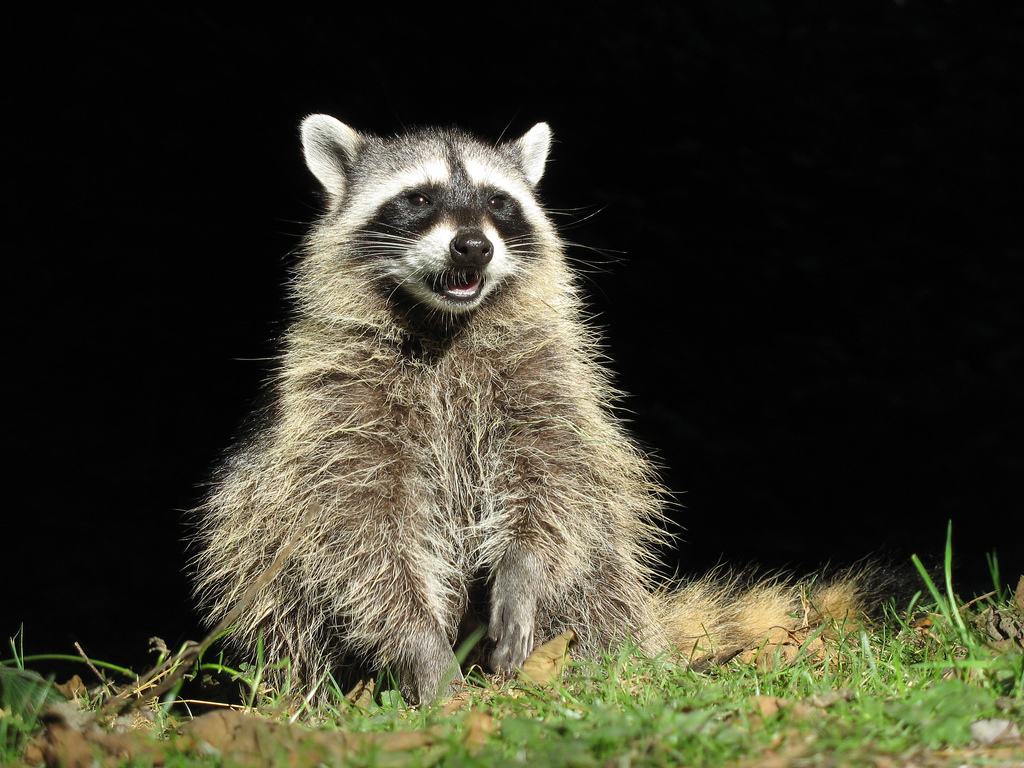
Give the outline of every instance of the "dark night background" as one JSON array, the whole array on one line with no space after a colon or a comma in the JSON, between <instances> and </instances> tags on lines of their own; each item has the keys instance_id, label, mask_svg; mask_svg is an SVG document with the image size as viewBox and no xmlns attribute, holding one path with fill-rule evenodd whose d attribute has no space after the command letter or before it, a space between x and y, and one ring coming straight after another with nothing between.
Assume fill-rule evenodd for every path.
<instances>
[{"instance_id":1,"label":"dark night background","mask_svg":"<svg viewBox=\"0 0 1024 768\"><path fill-rule=\"evenodd\" d=\"M776 3L702 0L654 5L593 2L492 18L470 8L385 5L362 19L341 8L327 12L105 11L92 7L7 30L23 51L8 75L7 218L7 446L15 455L7 485L0 640L23 628L25 652L72 652L75 639L95 658L143 667L147 637L160 635L173 645L200 634L187 580L184 514L260 389L283 320L289 253L317 212L316 184L302 164L296 126L306 113L327 112L364 130L388 133L413 123L456 123L492 138L519 135L540 119L551 123L557 142L542 188L547 205L574 213L560 218L581 269L639 438L657 453L680 503L681 546L666 554L667 568L695 574L722 561L808 569L884 551L904 563L912 552L936 558L953 519L958 583L965 594L988 589L985 553L997 549L1006 582L1024 572L1024 407L1024 255L1021 185L1024 6L965 2Z\"/></svg>"}]
</instances>

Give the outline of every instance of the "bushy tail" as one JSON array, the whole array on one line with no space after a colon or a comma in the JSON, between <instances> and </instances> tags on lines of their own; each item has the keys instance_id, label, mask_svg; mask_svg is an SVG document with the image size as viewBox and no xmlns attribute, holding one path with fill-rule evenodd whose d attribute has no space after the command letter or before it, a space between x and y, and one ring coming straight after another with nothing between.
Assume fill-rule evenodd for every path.
<instances>
[{"instance_id":1,"label":"bushy tail","mask_svg":"<svg viewBox=\"0 0 1024 768\"><path fill-rule=\"evenodd\" d=\"M753 579L744 574L718 572L658 593L654 599L654 611L667 643L691 663L726 660L745 651L756 649L783 633L795 638L809 637L820 632L826 636L850 631L864 625L876 602L877 589L870 569L852 569L832 577L798 580L783 574Z\"/></svg>"}]
</instances>

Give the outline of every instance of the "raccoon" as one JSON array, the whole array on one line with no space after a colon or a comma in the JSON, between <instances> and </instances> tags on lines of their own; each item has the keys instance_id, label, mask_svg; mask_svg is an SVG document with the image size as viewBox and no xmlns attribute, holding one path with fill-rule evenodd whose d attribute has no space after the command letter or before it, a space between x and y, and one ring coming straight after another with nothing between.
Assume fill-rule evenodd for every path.
<instances>
[{"instance_id":1,"label":"raccoon","mask_svg":"<svg viewBox=\"0 0 1024 768\"><path fill-rule=\"evenodd\" d=\"M272 397L251 435L230 451L198 516L197 588L212 621L228 613L287 543L293 547L277 575L252 598L229 641L248 655L261 641L267 661L289 660L292 679L311 688L328 675L349 677L389 670L408 702L431 702L463 680L454 648L473 623L485 623L491 669L513 671L539 643L572 629L578 654L591 656L630 640L651 655L674 648L689 655L710 632L722 630L714 642L738 643L785 619L793 599L784 585L752 600L712 590L705 581L671 594L657 588L651 552L661 539L664 492L651 461L639 450L614 411L615 393L558 234L537 195L552 141L550 128L542 122L516 140L491 145L455 129L424 129L386 139L358 132L328 115L311 115L301 125L305 162L324 190L326 211L306 239L291 285L296 309L272 384Z\"/></svg>"}]
</instances>

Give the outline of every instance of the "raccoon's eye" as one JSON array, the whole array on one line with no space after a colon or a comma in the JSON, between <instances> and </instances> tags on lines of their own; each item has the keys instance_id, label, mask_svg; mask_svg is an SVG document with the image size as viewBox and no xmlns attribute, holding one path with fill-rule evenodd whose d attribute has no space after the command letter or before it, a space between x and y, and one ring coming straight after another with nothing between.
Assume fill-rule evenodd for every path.
<instances>
[{"instance_id":1,"label":"raccoon's eye","mask_svg":"<svg viewBox=\"0 0 1024 768\"><path fill-rule=\"evenodd\" d=\"M499 211L503 209L508 202L508 196L502 193L493 194L488 200L487 203L488 208L495 211Z\"/></svg>"},{"instance_id":2,"label":"raccoon's eye","mask_svg":"<svg viewBox=\"0 0 1024 768\"><path fill-rule=\"evenodd\" d=\"M407 203L414 207L420 207L432 205L431 199L421 192L415 191L413 192L406 193L405 198Z\"/></svg>"}]
</instances>

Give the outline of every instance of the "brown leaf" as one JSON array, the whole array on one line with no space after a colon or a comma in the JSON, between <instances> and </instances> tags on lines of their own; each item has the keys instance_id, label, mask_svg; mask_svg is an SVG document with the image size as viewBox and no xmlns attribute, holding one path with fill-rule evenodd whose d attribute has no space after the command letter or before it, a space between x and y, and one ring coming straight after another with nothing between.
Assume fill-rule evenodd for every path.
<instances>
[{"instance_id":1,"label":"brown leaf","mask_svg":"<svg viewBox=\"0 0 1024 768\"><path fill-rule=\"evenodd\" d=\"M824 714L821 708L816 707L804 701L798 701L793 704L789 711L789 716L798 720L816 720L821 718Z\"/></svg>"},{"instance_id":2,"label":"brown leaf","mask_svg":"<svg viewBox=\"0 0 1024 768\"><path fill-rule=\"evenodd\" d=\"M827 708L832 706L839 701L851 701L854 697L853 691L849 689L839 689L810 697L809 702L816 707L823 708Z\"/></svg>"},{"instance_id":3,"label":"brown leaf","mask_svg":"<svg viewBox=\"0 0 1024 768\"><path fill-rule=\"evenodd\" d=\"M524 662L518 675L518 679L541 685L547 685L558 679L561 675L565 661L568 657L568 647L574 636L573 631L567 631L537 648Z\"/></svg>"},{"instance_id":4,"label":"brown leaf","mask_svg":"<svg viewBox=\"0 0 1024 768\"><path fill-rule=\"evenodd\" d=\"M255 766L301 766L325 762L329 764L342 762L346 755L373 747L384 752L404 751L433 745L438 739L438 733L432 730L382 733L350 733L342 731L314 731L295 725L272 722L256 716L231 710L219 710L197 718L182 728L181 733L195 741L203 752L213 751L225 758L227 762Z\"/></svg>"},{"instance_id":5,"label":"brown leaf","mask_svg":"<svg viewBox=\"0 0 1024 768\"><path fill-rule=\"evenodd\" d=\"M1018 745L1022 743L1021 731L1015 722L1005 719L984 719L971 722L970 729L972 738L983 746L988 746L998 744L1009 744Z\"/></svg>"},{"instance_id":6,"label":"brown leaf","mask_svg":"<svg viewBox=\"0 0 1024 768\"><path fill-rule=\"evenodd\" d=\"M916 614L908 620L908 626L916 630L922 631L926 631L932 627L934 623L933 617L930 614L924 613Z\"/></svg>"},{"instance_id":7,"label":"brown leaf","mask_svg":"<svg viewBox=\"0 0 1024 768\"><path fill-rule=\"evenodd\" d=\"M975 625L984 631L994 641L994 645L1008 649L1015 645L1019 648L1024 648L1024 619L1014 611L1001 610L991 606L974 620Z\"/></svg>"},{"instance_id":8,"label":"brown leaf","mask_svg":"<svg viewBox=\"0 0 1024 768\"><path fill-rule=\"evenodd\" d=\"M759 668L765 669L780 666L784 667L794 661L802 654L813 659L825 658L827 647L821 635L810 637L810 630L806 628L791 630L781 627L773 627L764 642L757 647L747 649L738 655L741 662L749 664L753 663Z\"/></svg>"},{"instance_id":9,"label":"brown leaf","mask_svg":"<svg viewBox=\"0 0 1024 768\"><path fill-rule=\"evenodd\" d=\"M456 712L472 702L474 698L474 692L468 691L462 691L448 698L442 705L442 712L447 715Z\"/></svg>"},{"instance_id":10,"label":"brown leaf","mask_svg":"<svg viewBox=\"0 0 1024 768\"><path fill-rule=\"evenodd\" d=\"M466 731L464 742L473 754L477 751L486 743L489 736L497 730L497 726L492 716L486 712L472 711L467 716L464 722Z\"/></svg>"},{"instance_id":11,"label":"brown leaf","mask_svg":"<svg viewBox=\"0 0 1024 768\"><path fill-rule=\"evenodd\" d=\"M367 710L372 707L375 688L375 678L370 678L366 680L360 680L344 697L345 701L350 703L361 709Z\"/></svg>"},{"instance_id":12,"label":"brown leaf","mask_svg":"<svg viewBox=\"0 0 1024 768\"><path fill-rule=\"evenodd\" d=\"M1024 574L1019 579L1015 592L1013 603L1018 613L1022 616L1024 616Z\"/></svg>"},{"instance_id":13,"label":"brown leaf","mask_svg":"<svg viewBox=\"0 0 1024 768\"><path fill-rule=\"evenodd\" d=\"M120 765L127 761L139 759L161 765L165 753L165 745L156 743L144 733L111 734L100 730L96 725L94 715L73 711L73 704L52 706L40 716L46 728L43 736L30 752L37 757L41 754L47 766L64 766L68 768L88 768Z\"/></svg>"},{"instance_id":14,"label":"brown leaf","mask_svg":"<svg viewBox=\"0 0 1024 768\"><path fill-rule=\"evenodd\" d=\"M182 754L219 755L226 764L271 768L341 763L352 753L372 749L387 752L406 751L434 745L442 736L437 730L429 730L370 734L311 730L300 726L269 721L256 716L231 710L219 710L195 719L181 728L178 735L160 743L144 732L110 733L98 729L94 716L79 717L71 704L53 707L41 716L46 728L44 736L27 750L36 762L43 761L49 766L66 766L70 768L112 767L133 760L162 766L170 756Z\"/></svg>"},{"instance_id":15,"label":"brown leaf","mask_svg":"<svg viewBox=\"0 0 1024 768\"><path fill-rule=\"evenodd\" d=\"M777 714L786 707L790 706L793 702L788 699L766 695L754 695L749 699L757 708L759 713L764 717L770 717Z\"/></svg>"},{"instance_id":16,"label":"brown leaf","mask_svg":"<svg viewBox=\"0 0 1024 768\"><path fill-rule=\"evenodd\" d=\"M765 695L754 695L749 699L757 708L760 715L765 718L772 717L783 710L787 711L789 717L802 720L809 719L817 719L825 716L822 706L815 702L813 698L805 701L796 701L784 698ZM840 692L834 692L838 695L836 699L828 699L829 704L842 698Z\"/></svg>"},{"instance_id":17,"label":"brown leaf","mask_svg":"<svg viewBox=\"0 0 1024 768\"><path fill-rule=\"evenodd\" d=\"M75 674L66 682L62 684L54 684L54 687L62 693L67 699L73 699L78 695L86 696L86 687L79 675Z\"/></svg>"}]
</instances>

